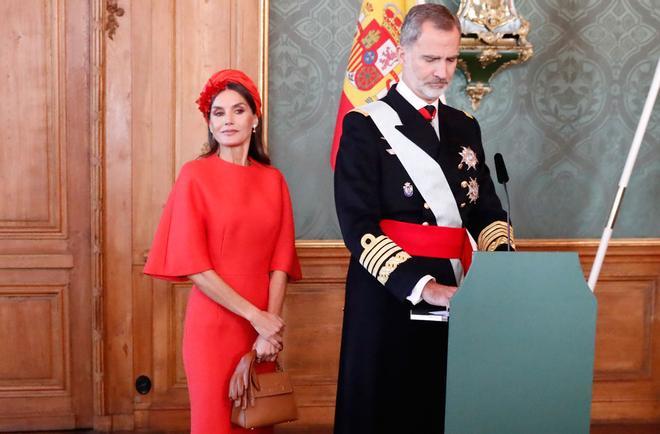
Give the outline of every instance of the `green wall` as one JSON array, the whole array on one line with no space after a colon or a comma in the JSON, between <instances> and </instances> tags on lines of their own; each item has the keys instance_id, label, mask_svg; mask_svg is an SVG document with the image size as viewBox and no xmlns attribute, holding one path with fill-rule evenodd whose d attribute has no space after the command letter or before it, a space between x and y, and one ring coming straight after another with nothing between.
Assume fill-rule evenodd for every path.
<instances>
[{"instance_id":1,"label":"green wall","mask_svg":"<svg viewBox=\"0 0 660 434\"><path fill-rule=\"evenodd\" d=\"M458 71L447 95L448 104L473 113L481 125L488 164L492 167L492 154L502 152L511 178L509 189L512 199L512 216L518 238L599 238L606 221L660 52L660 4L658 0L519 0L516 4L519 12L531 24L530 39L536 53L527 63L504 71L492 81L494 90L474 113L464 91L465 79ZM341 239L334 209L332 175L329 165L329 152L347 58L352 41L361 0L272 0L270 4L269 141L274 162L286 175L291 190L299 239ZM615 230L616 237L660 237L660 105L657 101ZM457 11L459 1L438 1Z\"/></svg>"}]
</instances>

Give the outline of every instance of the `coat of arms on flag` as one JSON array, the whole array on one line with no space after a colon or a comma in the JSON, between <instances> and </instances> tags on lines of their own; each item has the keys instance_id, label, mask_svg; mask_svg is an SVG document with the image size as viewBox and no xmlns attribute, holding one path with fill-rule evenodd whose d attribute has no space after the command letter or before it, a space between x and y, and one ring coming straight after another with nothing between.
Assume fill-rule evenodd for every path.
<instances>
[{"instance_id":1,"label":"coat of arms on flag","mask_svg":"<svg viewBox=\"0 0 660 434\"><path fill-rule=\"evenodd\" d=\"M342 130L342 123L344 115L355 107L377 100L385 94L392 84L398 82L401 69L398 61L397 50L402 22L407 11L418 2L414 0L364 0L359 14L356 33L348 60L348 64L338 111L332 147L331 164L334 169L337 150Z\"/></svg>"}]
</instances>

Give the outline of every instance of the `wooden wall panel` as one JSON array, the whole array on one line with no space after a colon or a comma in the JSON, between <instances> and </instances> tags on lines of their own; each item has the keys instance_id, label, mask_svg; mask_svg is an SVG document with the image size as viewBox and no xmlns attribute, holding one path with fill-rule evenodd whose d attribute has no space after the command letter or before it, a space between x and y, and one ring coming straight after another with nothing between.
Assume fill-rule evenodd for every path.
<instances>
[{"instance_id":1,"label":"wooden wall panel","mask_svg":"<svg viewBox=\"0 0 660 434\"><path fill-rule=\"evenodd\" d=\"M64 107L58 93L63 72L60 53L62 46L63 22L57 17L61 12L61 2L43 0L37 1L8 0L0 3L0 14L3 18L3 25L0 29L0 38L3 42L3 48L0 52L0 93L3 97L3 107L0 111L1 150L0 169L4 180L0 189L0 237L19 237L25 233L29 239L37 232L48 234L61 232L64 209L62 205L62 151L61 134L65 133L61 111ZM9 146L18 143L22 146Z\"/></svg>"},{"instance_id":2,"label":"wooden wall panel","mask_svg":"<svg viewBox=\"0 0 660 434\"><path fill-rule=\"evenodd\" d=\"M207 128L205 123L196 107L195 103L204 84L211 74L222 68L228 68L232 66L231 60L236 49L233 45L231 27L232 17L232 8L236 2L231 0L219 0L215 2L177 2L175 16L176 83L175 96L176 118L175 125L176 131L174 147L175 165L176 172L186 162L198 156L206 140Z\"/></svg>"},{"instance_id":3,"label":"wooden wall panel","mask_svg":"<svg viewBox=\"0 0 660 434\"><path fill-rule=\"evenodd\" d=\"M659 308L657 290L660 279L660 240L615 240L610 248L596 293L598 304L595 373L592 412L594 422L632 421L639 422L660 422L660 322L656 314ZM287 329L281 363L292 376L300 410L300 421L277 427L276 433L288 433L326 431L333 421L345 281L349 254L340 242L301 242L297 244L305 279L289 286L284 313ZM162 345L161 352L170 352L169 368L171 385L173 371L177 374L176 388L185 398L185 379L179 371L179 341L175 344L172 335L180 333L187 285L165 285L154 298L166 299L166 303L154 303L168 324L155 333L155 345ZM521 240L518 244L523 251L578 251L586 277L596 249L597 241L545 240ZM164 406L142 415L149 424L164 429L185 429L189 419L181 400L178 410Z\"/></svg>"},{"instance_id":4,"label":"wooden wall panel","mask_svg":"<svg viewBox=\"0 0 660 434\"><path fill-rule=\"evenodd\" d=\"M654 310L655 282L647 280L631 280L618 279L602 282L598 289L599 311L597 327L598 333L596 344L597 349L595 367L595 376L601 380L617 380L641 378L649 375L652 362L651 342Z\"/></svg>"},{"instance_id":5,"label":"wooden wall panel","mask_svg":"<svg viewBox=\"0 0 660 434\"><path fill-rule=\"evenodd\" d=\"M133 357L131 297L132 269L130 262L122 259L131 252L132 242L131 200L132 154L132 103L133 87L131 47L133 26L132 2L121 1L123 15L119 16L106 6L105 23L113 16L118 26L112 36L106 33L104 48L104 103L102 117L104 121L102 155L104 179L102 194L103 199L103 272L102 299L104 316L101 321L103 337L102 371L94 374L103 377L102 408L97 409L98 414L94 426L110 429L133 429L132 420L134 380L131 363ZM110 416L104 420L101 416Z\"/></svg>"},{"instance_id":6,"label":"wooden wall panel","mask_svg":"<svg viewBox=\"0 0 660 434\"><path fill-rule=\"evenodd\" d=\"M3 344L3 356L0 360L0 390L20 392L55 390L65 390L65 369L68 359L68 338L66 306L66 287L50 286L33 286L29 285L15 286L0 285L0 340Z\"/></svg>"},{"instance_id":7,"label":"wooden wall panel","mask_svg":"<svg viewBox=\"0 0 660 434\"><path fill-rule=\"evenodd\" d=\"M3 102L0 115L0 279L0 430L60 429L90 426L92 422L91 326L90 255L90 179L89 175L90 69L89 41L91 18L89 0L8 0L0 2L2 21L0 28L0 98Z\"/></svg>"},{"instance_id":8,"label":"wooden wall panel","mask_svg":"<svg viewBox=\"0 0 660 434\"><path fill-rule=\"evenodd\" d=\"M168 345L169 343L168 353L170 356L168 363L169 373L168 371L169 386L175 388L186 389L186 377L183 362L183 353L182 349L183 335L183 325L187 303L188 296L191 288L190 284L178 284L172 286L172 292L168 320L169 327L168 334Z\"/></svg>"}]
</instances>

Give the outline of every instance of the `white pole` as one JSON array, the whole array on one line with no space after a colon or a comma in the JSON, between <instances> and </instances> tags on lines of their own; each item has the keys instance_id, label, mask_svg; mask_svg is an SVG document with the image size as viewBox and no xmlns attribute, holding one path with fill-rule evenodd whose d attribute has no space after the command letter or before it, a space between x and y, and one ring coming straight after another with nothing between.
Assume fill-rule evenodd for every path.
<instances>
[{"instance_id":1,"label":"white pole","mask_svg":"<svg viewBox=\"0 0 660 434\"><path fill-rule=\"evenodd\" d=\"M603 232L601 239L588 281L588 284L593 293L605 256L606 252L620 208L626 188L628 184L647 126L660 86L660 59L658 59L655 72L636 132L619 182L619 186L609 218L608 223Z\"/></svg>"}]
</instances>

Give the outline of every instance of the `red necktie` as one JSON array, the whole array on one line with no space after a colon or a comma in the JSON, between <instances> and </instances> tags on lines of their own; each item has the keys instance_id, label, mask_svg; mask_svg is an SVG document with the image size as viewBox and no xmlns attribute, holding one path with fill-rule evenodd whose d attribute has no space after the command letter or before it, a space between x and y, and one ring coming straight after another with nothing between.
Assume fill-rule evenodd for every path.
<instances>
[{"instance_id":1,"label":"red necktie","mask_svg":"<svg viewBox=\"0 0 660 434\"><path fill-rule=\"evenodd\" d=\"M436 107L432 105L428 105L419 109L419 113L424 117L424 119L430 122L434 119L436 112Z\"/></svg>"}]
</instances>

